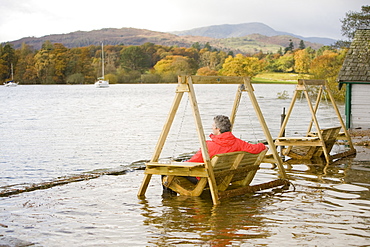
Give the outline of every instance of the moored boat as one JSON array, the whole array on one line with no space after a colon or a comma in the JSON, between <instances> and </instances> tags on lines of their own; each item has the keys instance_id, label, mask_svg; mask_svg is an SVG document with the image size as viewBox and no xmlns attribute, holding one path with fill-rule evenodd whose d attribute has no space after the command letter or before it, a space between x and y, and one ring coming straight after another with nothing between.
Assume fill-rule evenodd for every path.
<instances>
[{"instance_id":1,"label":"moored boat","mask_svg":"<svg viewBox=\"0 0 370 247\"><path fill-rule=\"evenodd\" d=\"M102 44L102 54L101 52L102 60L101 58L102 62L102 77L98 78L99 79L95 82L95 86L98 88L105 88L109 87L109 81L104 79L104 57L103 42Z\"/></svg>"},{"instance_id":2,"label":"moored boat","mask_svg":"<svg viewBox=\"0 0 370 247\"><path fill-rule=\"evenodd\" d=\"M3 86L9 87L13 87L18 86L19 82L14 82L13 69L13 64L11 64L11 80L7 81L3 83L5 85Z\"/></svg>"},{"instance_id":3,"label":"moored boat","mask_svg":"<svg viewBox=\"0 0 370 247\"><path fill-rule=\"evenodd\" d=\"M9 81L5 82L4 81L4 86L9 87L13 87L17 86L19 82Z\"/></svg>"}]
</instances>

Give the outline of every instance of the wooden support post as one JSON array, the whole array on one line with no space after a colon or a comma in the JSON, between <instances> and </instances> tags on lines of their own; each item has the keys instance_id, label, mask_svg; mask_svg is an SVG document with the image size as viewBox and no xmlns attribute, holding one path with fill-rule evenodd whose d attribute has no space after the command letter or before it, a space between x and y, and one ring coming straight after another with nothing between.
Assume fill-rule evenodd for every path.
<instances>
[{"instance_id":1,"label":"wooden support post","mask_svg":"<svg viewBox=\"0 0 370 247\"><path fill-rule=\"evenodd\" d=\"M237 113L241 98L242 94L242 92L244 89L244 84L240 84L237 90L233 106L230 117L230 121L233 127L234 125L235 120L236 116L236 112Z\"/></svg>"},{"instance_id":2,"label":"wooden support post","mask_svg":"<svg viewBox=\"0 0 370 247\"><path fill-rule=\"evenodd\" d=\"M346 138L348 142L348 144L351 150L352 151L356 152L356 151L353 145L351 138L345 125L342 118L340 113L336 104L333 96L326 82L325 86L327 89L328 94L331 102L333 106L339 120L342 128L345 134Z\"/></svg>"},{"instance_id":3,"label":"wooden support post","mask_svg":"<svg viewBox=\"0 0 370 247\"><path fill-rule=\"evenodd\" d=\"M315 104L314 111L314 115L316 115L319 105L319 104L321 100L323 90L323 86L320 86L320 89L318 94L317 97ZM307 130L307 136L311 131L313 122L313 118L312 117ZM317 131L319 131L318 129Z\"/></svg>"},{"instance_id":4,"label":"wooden support post","mask_svg":"<svg viewBox=\"0 0 370 247\"><path fill-rule=\"evenodd\" d=\"M309 98L309 96L307 90L304 90L304 94L305 94L310 111L311 112L312 118L314 121L315 126L317 130L317 134L320 140L323 150L324 155L327 162L328 163L330 163L330 157L326 147L326 145L321 132L320 129L315 112L312 106L312 104Z\"/></svg>"},{"instance_id":5,"label":"wooden support post","mask_svg":"<svg viewBox=\"0 0 370 247\"><path fill-rule=\"evenodd\" d=\"M213 167L212 167L204 134L204 130L203 127L195 94L192 82L191 76L187 76L187 83L189 87L189 97L195 122L198 136L200 142L203 160L205 164L205 167L208 172L208 185L209 183L212 198L214 205L219 204L218 191L213 171Z\"/></svg>"}]
</instances>

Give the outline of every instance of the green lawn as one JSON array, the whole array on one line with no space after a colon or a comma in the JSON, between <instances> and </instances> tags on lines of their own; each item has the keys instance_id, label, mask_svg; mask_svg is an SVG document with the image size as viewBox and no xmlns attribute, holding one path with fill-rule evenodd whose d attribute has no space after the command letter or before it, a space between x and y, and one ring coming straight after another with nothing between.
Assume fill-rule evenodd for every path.
<instances>
[{"instance_id":1,"label":"green lawn","mask_svg":"<svg viewBox=\"0 0 370 247\"><path fill-rule=\"evenodd\" d=\"M270 83L289 84L296 84L298 79L308 79L310 75L305 74L287 73L261 73L252 78L252 83Z\"/></svg>"}]
</instances>

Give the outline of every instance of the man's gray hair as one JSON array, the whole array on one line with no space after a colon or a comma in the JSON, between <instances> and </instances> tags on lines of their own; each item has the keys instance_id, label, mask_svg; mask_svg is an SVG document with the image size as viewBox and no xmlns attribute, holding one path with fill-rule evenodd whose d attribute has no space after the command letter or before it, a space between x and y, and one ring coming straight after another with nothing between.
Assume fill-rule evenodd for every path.
<instances>
[{"instance_id":1,"label":"man's gray hair","mask_svg":"<svg viewBox=\"0 0 370 247\"><path fill-rule=\"evenodd\" d=\"M221 134L222 133L231 131L232 124L231 123L228 117L223 115L218 115L214 117L214 120L216 128L220 129Z\"/></svg>"}]
</instances>

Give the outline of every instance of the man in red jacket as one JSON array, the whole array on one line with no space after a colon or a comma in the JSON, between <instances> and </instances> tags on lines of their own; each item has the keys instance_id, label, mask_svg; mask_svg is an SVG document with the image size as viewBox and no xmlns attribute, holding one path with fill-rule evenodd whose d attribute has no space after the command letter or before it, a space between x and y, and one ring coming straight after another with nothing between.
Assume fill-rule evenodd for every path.
<instances>
[{"instance_id":1,"label":"man in red jacket","mask_svg":"<svg viewBox=\"0 0 370 247\"><path fill-rule=\"evenodd\" d=\"M251 144L236 137L231 133L231 129L232 125L228 117L223 115L219 115L214 117L213 132L210 136L211 140L207 141L208 152L211 159L216 154L233 152L240 151L245 151L250 153L255 154L259 153L266 149L266 146L262 143L255 144ZM199 150L195 155L190 158L187 162L203 162L201 150Z\"/></svg>"},{"instance_id":2,"label":"man in red jacket","mask_svg":"<svg viewBox=\"0 0 370 247\"><path fill-rule=\"evenodd\" d=\"M222 115L218 115L214 117L214 123L212 127L214 133L210 135L211 140L207 140L207 145L208 151L210 158L217 154L233 152L240 151L245 151L254 154L260 153L267 148L263 143L251 144L236 137L231 133L231 129L232 125L228 117ZM188 160L185 162L197 162L204 163L202 155L201 150L200 150L195 154ZM189 177L185 177L190 181L195 184L198 182L198 178L187 176Z\"/></svg>"}]
</instances>

